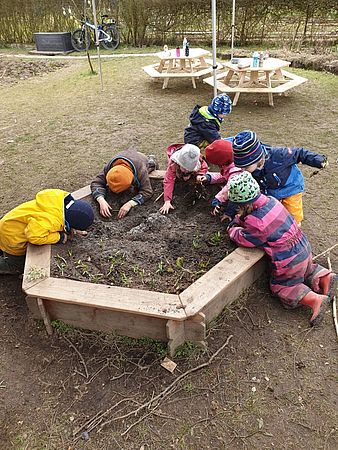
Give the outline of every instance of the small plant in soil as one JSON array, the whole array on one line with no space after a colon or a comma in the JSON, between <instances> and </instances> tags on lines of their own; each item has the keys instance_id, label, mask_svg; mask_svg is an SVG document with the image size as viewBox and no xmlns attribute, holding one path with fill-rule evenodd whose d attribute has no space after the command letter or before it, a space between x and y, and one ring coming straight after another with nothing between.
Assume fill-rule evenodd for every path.
<instances>
[{"instance_id":1,"label":"small plant in soil","mask_svg":"<svg viewBox=\"0 0 338 450\"><path fill-rule=\"evenodd\" d=\"M52 322L51 320L51 325L54 330L61 334L69 332L73 330L75 328L65 323L60 320L53 320Z\"/></svg>"},{"instance_id":2,"label":"small plant in soil","mask_svg":"<svg viewBox=\"0 0 338 450\"><path fill-rule=\"evenodd\" d=\"M162 275L164 273L165 269L165 265L163 260L161 259L159 263L158 264L156 272L157 274Z\"/></svg>"},{"instance_id":3,"label":"small plant in soil","mask_svg":"<svg viewBox=\"0 0 338 450\"><path fill-rule=\"evenodd\" d=\"M209 240L209 243L214 246L218 246L222 243L223 239L222 235L220 231L216 231L211 237Z\"/></svg>"},{"instance_id":4,"label":"small plant in soil","mask_svg":"<svg viewBox=\"0 0 338 450\"><path fill-rule=\"evenodd\" d=\"M121 281L124 286L129 286L132 282L132 278L127 276L125 272L121 272L120 277Z\"/></svg>"},{"instance_id":5,"label":"small plant in soil","mask_svg":"<svg viewBox=\"0 0 338 450\"><path fill-rule=\"evenodd\" d=\"M198 234L196 237L195 235L192 241L192 246L194 249L198 249L201 248L202 245L200 236Z\"/></svg>"},{"instance_id":6,"label":"small plant in soil","mask_svg":"<svg viewBox=\"0 0 338 450\"><path fill-rule=\"evenodd\" d=\"M56 264L56 265L61 275L62 276L63 276L66 268L67 268L68 264L65 258L64 258L58 254L55 256Z\"/></svg>"},{"instance_id":7,"label":"small plant in soil","mask_svg":"<svg viewBox=\"0 0 338 450\"><path fill-rule=\"evenodd\" d=\"M145 270L136 265L132 267L132 269L135 274L136 275L140 277L142 284L144 284Z\"/></svg>"},{"instance_id":8,"label":"small plant in soil","mask_svg":"<svg viewBox=\"0 0 338 450\"><path fill-rule=\"evenodd\" d=\"M90 277L88 264L84 263L81 259L78 259L75 264L75 268L78 269L83 276L87 276Z\"/></svg>"},{"instance_id":9,"label":"small plant in soil","mask_svg":"<svg viewBox=\"0 0 338 450\"><path fill-rule=\"evenodd\" d=\"M176 262L176 264L175 262L177 268L182 269L184 268L184 258L182 257L177 257Z\"/></svg>"}]
</instances>

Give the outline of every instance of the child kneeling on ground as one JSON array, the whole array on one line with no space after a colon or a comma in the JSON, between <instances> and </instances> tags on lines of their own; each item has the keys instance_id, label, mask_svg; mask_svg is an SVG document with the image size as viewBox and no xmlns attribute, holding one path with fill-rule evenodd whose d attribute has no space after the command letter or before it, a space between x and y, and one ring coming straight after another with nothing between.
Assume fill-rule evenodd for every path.
<instances>
[{"instance_id":1,"label":"child kneeling on ground","mask_svg":"<svg viewBox=\"0 0 338 450\"><path fill-rule=\"evenodd\" d=\"M239 133L234 137L233 142L234 163L238 167L251 173L258 183L262 192L267 195L271 195L280 201L295 219L300 227L303 217L302 194L304 190L304 178L297 164L301 163L318 168L323 168L328 165L327 156L317 154L303 148L299 148L275 147L261 143L254 131L246 130Z\"/></svg>"},{"instance_id":2,"label":"child kneeling on ground","mask_svg":"<svg viewBox=\"0 0 338 450\"><path fill-rule=\"evenodd\" d=\"M71 194L65 191L57 189L47 189L37 193L35 199L24 203L16 207L7 213L0 221L0 274L18 274L22 273L24 269L26 249L28 243L39 245L60 243L65 244L67 240L71 240L75 234L83 236L87 234L85 230L92 225L94 218L94 214L90 204L81 200L74 200Z\"/></svg>"},{"instance_id":3,"label":"child kneeling on ground","mask_svg":"<svg viewBox=\"0 0 338 450\"><path fill-rule=\"evenodd\" d=\"M337 276L329 270L313 262L310 244L307 238L297 224L293 217L280 202L273 197L266 196L260 192L260 187L250 173L244 172L233 177L229 183L229 199L238 205L239 213L228 227L228 232L231 239L240 246L249 247L256 247L264 250L271 260L271 270L270 287L273 294L279 297L286 308L292 309L301 305L308 306L312 311L310 326L318 325L321 321L337 286Z\"/></svg>"},{"instance_id":4,"label":"child kneeling on ground","mask_svg":"<svg viewBox=\"0 0 338 450\"><path fill-rule=\"evenodd\" d=\"M144 204L144 202L150 199L153 194L153 189L150 182L149 173L158 168L157 162L154 155L147 156L131 148L119 153L110 160L92 182L91 187L92 197L100 204L100 214L105 217L111 217L111 207L106 199L108 191L118 194L131 189L133 197L121 207L118 213L118 218L120 219L126 216L132 207Z\"/></svg>"},{"instance_id":5,"label":"child kneeling on ground","mask_svg":"<svg viewBox=\"0 0 338 450\"><path fill-rule=\"evenodd\" d=\"M208 170L208 165L202 158L200 154L200 150L197 146L189 144L174 144L167 147L168 164L163 181L164 193L164 203L160 210L161 214L167 214L171 209L175 209L171 203L176 179L180 179L183 181L187 181L194 179L197 183L201 183L201 178Z\"/></svg>"}]
</instances>

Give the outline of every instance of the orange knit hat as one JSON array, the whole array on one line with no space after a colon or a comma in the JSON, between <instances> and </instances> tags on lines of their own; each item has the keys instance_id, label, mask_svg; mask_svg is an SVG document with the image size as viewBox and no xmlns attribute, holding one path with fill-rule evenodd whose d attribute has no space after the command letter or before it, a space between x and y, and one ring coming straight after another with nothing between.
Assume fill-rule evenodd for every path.
<instances>
[{"instance_id":1,"label":"orange knit hat","mask_svg":"<svg viewBox=\"0 0 338 450\"><path fill-rule=\"evenodd\" d=\"M134 178L132 170L125 165L118 164L111 168L108 172L106 178L109 188L112 192L116 193L120 193L126 190L130 187L132 183Z\"/></svg>"}]
</instances>

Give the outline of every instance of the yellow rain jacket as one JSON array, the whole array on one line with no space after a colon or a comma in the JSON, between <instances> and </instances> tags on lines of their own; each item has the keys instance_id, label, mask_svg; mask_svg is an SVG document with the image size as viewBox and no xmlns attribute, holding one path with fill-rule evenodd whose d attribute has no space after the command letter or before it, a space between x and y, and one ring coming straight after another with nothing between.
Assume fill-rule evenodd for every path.
<instances>
[{"instance_id":1,"label":"yellow rain jacket","mask_svg":"<svg viewBox=\"0 0 338 450\"><path fill-rule=\"evenodd\" d=\"M57 189L47 189L37 193L35 200L26 202L16 207L7 213L0 221L0 249L12 255L24 255L26 251L27 243L39 245L48 244L54 244L60 241L60 236L59 232L64 231L65 224L64 215L64 199L69 193L65 191Z\"/></svg>"}]
</instances>

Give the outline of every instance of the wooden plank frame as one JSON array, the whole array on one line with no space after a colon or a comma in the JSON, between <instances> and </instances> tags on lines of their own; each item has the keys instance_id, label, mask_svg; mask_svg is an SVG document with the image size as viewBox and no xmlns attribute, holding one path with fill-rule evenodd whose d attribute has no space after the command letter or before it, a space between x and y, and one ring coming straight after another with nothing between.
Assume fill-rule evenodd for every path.
<instances>
[{"instance_id":1,"label":"wooden plank frame","mask_svg":"<svg viewBox=\"0 0 338 450\"><path fill-rule=\"evenodd\" d=\"M51 321L60 320L75 327L125 335L136 338L145 336L167 342L170 355L173 356L177 347L187 341L191 341L204 348L206 347L206 325L222 312L224 307L232 302L262 274L265 269L265 259L261 250L238 248L212 268L179 295L169 294L122 287L103 285L65 279L50 277L51 245L37 246L28 244L22 288L26 294L27 305L33 317L44 321L48 335L52 332ZM86 186L72 193L77 200L90 195L90 187ZM164 171L156 170L149 175L154 179L163 179Z\"/></svg>"}]
</instances>

